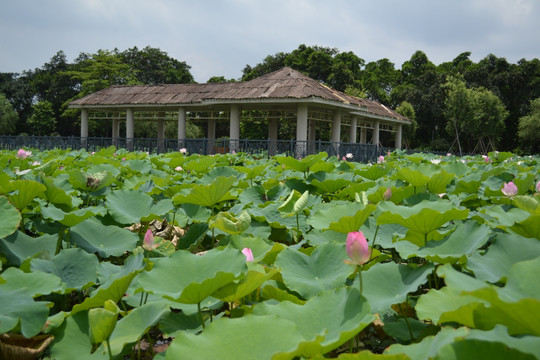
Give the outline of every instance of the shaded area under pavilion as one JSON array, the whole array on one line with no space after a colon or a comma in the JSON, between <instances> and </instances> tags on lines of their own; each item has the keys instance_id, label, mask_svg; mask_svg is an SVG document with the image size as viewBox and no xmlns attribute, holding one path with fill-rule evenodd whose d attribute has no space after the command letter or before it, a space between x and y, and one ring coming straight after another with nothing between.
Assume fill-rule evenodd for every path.
<instances>
[{"instance_id":1,"label":"shaded area under pavilion","mask_svg":"<svg viewBox=\"0 0 540 360\"><path fill-rule=\"evenodd\" d=\"M285 122L296 121L295 156L303 156L316 151L316 142L321 140L317 133L325 126L330 128L330 141L339 156L339 146L345 142L349 144L370 144L380 146L380 132L385 131L393 133L394 147L400 149L402 145L402 126L410 124L409 120L378 102L348 95L330 88L290 68L285 68L246 82L228 82L224 83L112 86L71 102L69 107L81 109L81 140L83 148L88 138L88 123L90 119L106 119L112 122L112 144L118 146L120 138L120 124L125 121L125 143L127 149L133 149L135 124L140 121L156 121L158 148L165 142L165 121L177 121L177 149L183 148L191 140L186 138L186 121L206 122L206 153L240 150L240 122L245 120L247 127L254 118L263 118L268 124L267 149L269 156L279 152L278 127ZM215 147L217 121L227 122L229 130L227 148Z\"/></svg>"}]
</instances>

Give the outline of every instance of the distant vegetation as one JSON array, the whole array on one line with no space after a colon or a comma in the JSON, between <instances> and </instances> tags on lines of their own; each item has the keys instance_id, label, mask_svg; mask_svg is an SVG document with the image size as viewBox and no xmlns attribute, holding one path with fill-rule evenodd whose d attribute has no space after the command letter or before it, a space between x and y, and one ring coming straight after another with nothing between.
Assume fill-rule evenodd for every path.
<instances>
[{"instance_id":1,"label":"distant vegetation","mask_svg":"<svg viewBox=\"0 0 540 360\"><path fill-rule=\"evenodd\" d=\"M464 151L487 149L511 150L526 153L537 153L540 149L540 116L537 106L530 106L540 95L540 59L522 59L515 64L491 54L476 63L470 59L471 52L460 53L454 60L434 65L423 51L417 51L399 69L387 58L368 63L352 52L342 52L334 48L301 45L290 53L281 52L267 56L260 64L244 66L241 79L230 79L217 75L210 78L208 82L249 80L286 66L290 66L329 86L356 96L363 96L399 110L414 120L414 125L404 131L407 147L446 151L452 147L457 152L459 146ZM194 83L189 64L172 58L159 49L148 47L141 49L135 47L124 51L101 50L94 54L81 53L72 63L61 50L40 68L16 73L0 73L0 135L21 134L75 136L79 134L78 112L67 108L68 102L112 85L125 84ZM96 126L90 129L90 136L109 136L110 129ZM145 136L146 128L141 128L136 136Z\"/></svg>"}]
</instances>

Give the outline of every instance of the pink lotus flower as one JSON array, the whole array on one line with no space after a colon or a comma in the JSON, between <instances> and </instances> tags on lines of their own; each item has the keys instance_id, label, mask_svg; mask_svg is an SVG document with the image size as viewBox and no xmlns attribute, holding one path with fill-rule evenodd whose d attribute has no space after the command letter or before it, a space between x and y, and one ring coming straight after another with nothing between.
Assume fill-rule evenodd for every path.
<instances>
[{"instance_id":1,"label":"pink lotus flower","mask_svg":"<svg viewBox=\"0 0 540 360\"><path fill-rule=\"evenodd\" d=\"M512 196L517 194L518 193L518 189L516 185L511 181L509 182L504 184L501 190L504 195L508 196Z\"/></svg>"},{"instance_id":2,"label":"pink lotus flower","mask_svg":"<svg viewBox=\"0 0 540 360\"><path fill-rule=\"evenodd\" d=\"M361 265L369 261L371 254L368 243L363 233L361 231L357 232L349 232L347 236L346 243L346 249L347 253L353 264Z\"/></svg>"},{"instance_id":3,"label":"pink lotus flower","mask_svg":"<svg viewBox=\"0 0 540 360\"><path fill-rule=\"evenodd\" d=\"M25 149L19 149L16 155L16 158L20 159L24 159L32 155L32 152L24 150Z\"/></svg>"},{"instance_id":4,"label":"pink lotus flower","mask_svg":"<svg viewBox=\"0 0 540 360\"><path fill-rule=\"evenodd\" d=\"M383 197L383 199L386 201L390 200L391 196L392 196L392 192L390 187L384 192Z\"/></svg>"},{"instance_id":5,"label":"pink lotus flower","mask_svg":"<svg viewBox=\"0 0 540 360\"><path fill-rule=\"evenodd\" d=\"M384 156L382 155L381 154L378 158L377 163L380 164L385 162Z\"/></svg>"},{"instance_id":6,"label":"pink lotus flower","mask_svg":"<svg viewBox=\"0 0 540 360\"><path fill-rule=\"evenodd\" d=\"M157 245L159 244L154 244L154 236L151 230L152 229L148 229L145 234L143 242L143 245L142 245L145 250L151 251L159 246Z\"/></svg>"},{"instance_id":7,"label":"pink lotus flower","mask_svg":"<svg viewBox=\"0 0 540 360\"><path fill-rule=\"evenodd\" d=\"M247 263L248 262L253 262L254 260L253 254L251 249L246 247L242 249L242 253L245 255Z\"/></svg>"},{"instance_id":8,"label":"pink lotus flower","mask_svg":"<svg viewBox=\"0 0 540 360\"><path fill-rule=\"evenodd\" d=\"M175 171L181 171L184 169L180 166L176 166L178 167L175 167Z\"/></svg>"},{"instance_id":9,"label":"pink lotus flower","mask_svg":"<svg viewBox=\"0 0 540 360\"><path fill-rule=\"evenodd\" d=\"M346 157L344 155L342 158L342 161L346 161Z\"/></svg>"},{"instance_id":10,"label":"pink lotus flower","mask_svg":"<svg viewBox=\"0 0 540 360\"><path fill-rule=\"evenodd\" d=\"M539 192L540 192L540 181L538 181L536 185L536 191Z\"/></svg>"}]
</instances>

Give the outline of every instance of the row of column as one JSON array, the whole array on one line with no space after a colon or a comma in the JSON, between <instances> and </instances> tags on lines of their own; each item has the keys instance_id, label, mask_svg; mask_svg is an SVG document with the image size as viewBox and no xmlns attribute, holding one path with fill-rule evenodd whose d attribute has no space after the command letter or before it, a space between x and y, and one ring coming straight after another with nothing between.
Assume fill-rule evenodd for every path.
<instances>
[{"instance_id":1,"label":"row of column","mask_svg":"<svg viewBox=\"0 0 540 360\"><path fill-rule=\"evenodd\" d=\"M316 135L316 126L314 120L308 121L308 105L300 103L297 108L297 122L296 135L297 145L303 148L306 147L308 142L314 142ZM240 135L240 116L241 114L239 105L231 105L230 114L230 140L231 138L230 150L238 150ZM341 112L338 108L334 113L332 122L331 141L339 144L341 137ZM126 108L126 137L128 148L134 137L134 112L132 108ZM186 138L186 112L184 107L178 108L178 139L182 140ZM278 121L275 116L271 116L268 122L268 136L270 141L274 140L277 141L278 135ZM81 114L81 138L85 140L88 136L88 109L82 109ZM358 122L356 117L352 117L348 136L350 143L356 143ZM395 138L395 148L401 148L402 132L402 125L397 123ZM158 130L158 141L165 139L165 131L164 120L160 119L157 124ZM374 123L372 143L378 145L379 143L379 122L377 119ZM119 138L120 123L119 119L113 119L112 134L113 139ZM207 137L210 139L215 139L215 120L208 120L208 132ZM366 128L361 128L360 139L360 143L366 143Z\"/></svg>"}]
</instances>

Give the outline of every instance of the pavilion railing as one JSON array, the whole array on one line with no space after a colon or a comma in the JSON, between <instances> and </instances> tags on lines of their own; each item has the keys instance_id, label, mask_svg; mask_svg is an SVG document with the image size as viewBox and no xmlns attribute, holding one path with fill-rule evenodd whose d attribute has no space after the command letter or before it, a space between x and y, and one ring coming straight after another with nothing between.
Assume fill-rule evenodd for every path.
<instances>
[{"instance_id":1,"label":"pavilion railing","mask_svg":"<svg viewBox=\"0 0 540 360\"><path fill-rule=\"evenodd\" d=\"M113 145L117 148L124 148L131 151L140 151L152 153L161 153L178 151L184 147L188 154L195 153L206 155L211 154L239 152L246 153L262 157L268 157L280 154L301 158L311 154L326 152L331 156L343 157L351 153L353 161L362 162L375 162L380 155L385 155L394 148L378 147L372 144L346 143L339 143L319 140L315 141L279 140L227 139L229 138L211 139L202 138L196 139L173 139L139 138L128 139L124 138L92 137L83 138L79 137L39 136L0 136L0 149L11 150L17 150L21 148L33 149L41 151L55 149L69 149L76 150L84 148L88 151L95 151Z\"/></svg>"}]
</instances>

